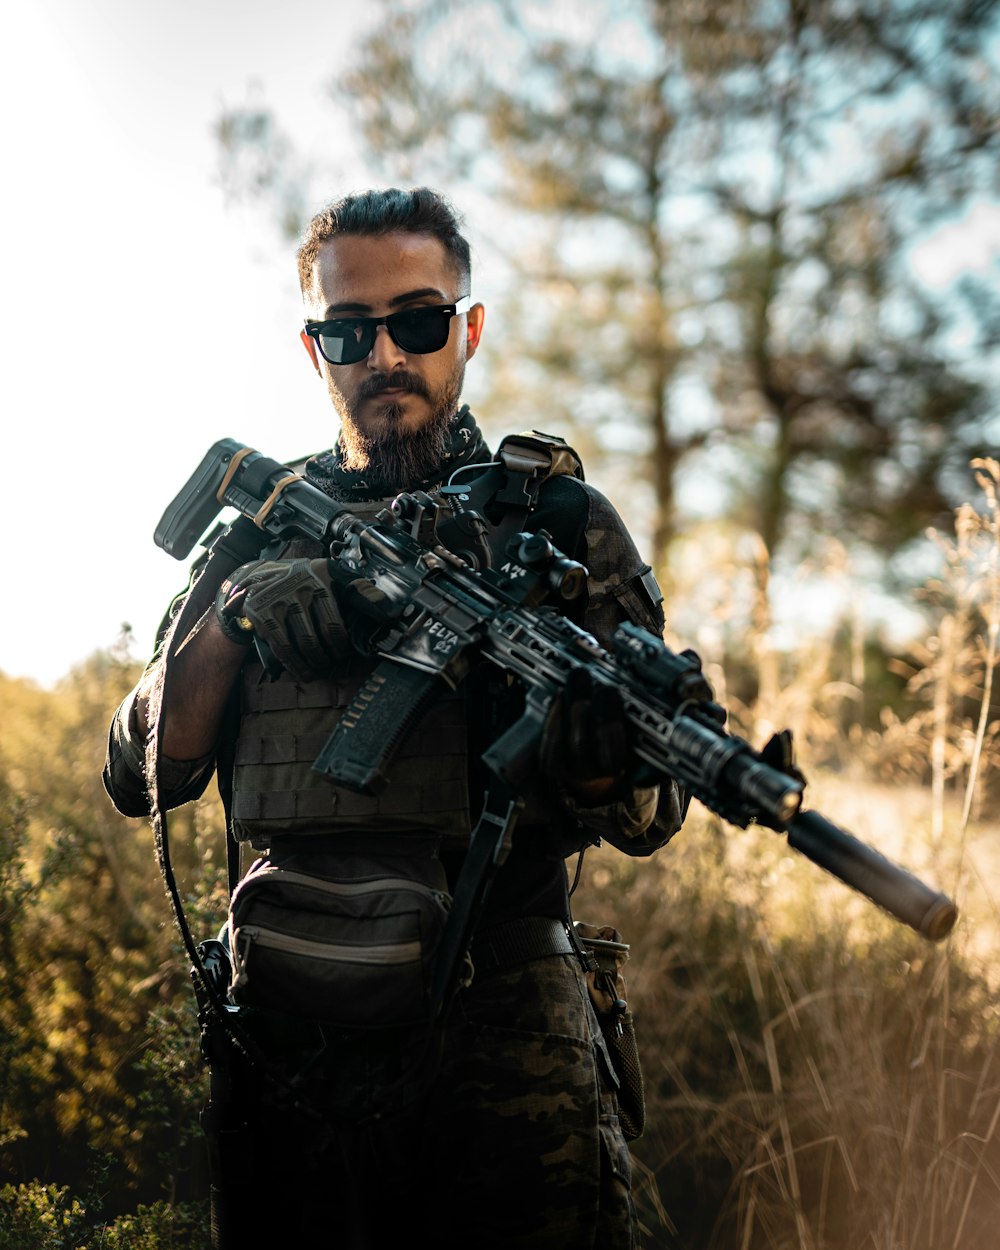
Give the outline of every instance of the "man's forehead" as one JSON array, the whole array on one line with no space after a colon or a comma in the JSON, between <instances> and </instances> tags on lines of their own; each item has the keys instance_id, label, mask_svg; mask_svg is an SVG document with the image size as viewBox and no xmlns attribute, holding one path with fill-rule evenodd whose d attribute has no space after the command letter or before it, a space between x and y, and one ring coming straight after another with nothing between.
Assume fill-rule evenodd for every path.
<instances>
[{"instance_id":1,"label":"man's forehead","mask_svg":"<svg viewBox=\"0 0 1000 1250\"><path fill-rule=\"evenodd\" d=\"M320 245L312 269L312 302L318 306L356 305L360 307L376 307L413 291L436 292L445 300L455 298L455 267L443 244L433 236L405 232L395 232L374 236L344 234L328 239Z\"/></svg>"}]
</instances>

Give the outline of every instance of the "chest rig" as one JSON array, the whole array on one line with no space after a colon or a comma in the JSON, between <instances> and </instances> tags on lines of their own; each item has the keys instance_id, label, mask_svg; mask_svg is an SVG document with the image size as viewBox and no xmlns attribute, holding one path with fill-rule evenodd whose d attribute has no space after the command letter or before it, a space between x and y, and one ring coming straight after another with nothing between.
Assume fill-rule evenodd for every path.
<instances>
[{"instance_id":1,"label":"chest rig","mask_svg":"<svg viewBox=\"0 0 1000 1250\"><path fill-rule=\"evenodd\" d=\"M468 841L476 798L470 794L470 742L488 726L470 723L468 691L464 685L437 698L399 750L389 769L389 783L379 795L365 796L332 784L311 769L317 755L374 668L374 662L358 655L345 661L335 675L300 685L284 673L270 678L257 661L247 662L242 673L239 732L232 761L231 829L235 838L263 850L283 835L326 836L341 834L431 833L459 847ZM447 483L415 496L415 514L406 518L431 545L439 543L477 569L492 567L504 554L510 538L524 530L545 480L567 474L584 480L579 458L563 440L534 431L505 438L491 463L461 467ZM351 505L357 515L370 520L387 506L387 499ZM287 558L325 554L312 544L297 542L280 553ZM474 715L482 719L484 703L476 697Z\"/></svg>"}]
</instances>

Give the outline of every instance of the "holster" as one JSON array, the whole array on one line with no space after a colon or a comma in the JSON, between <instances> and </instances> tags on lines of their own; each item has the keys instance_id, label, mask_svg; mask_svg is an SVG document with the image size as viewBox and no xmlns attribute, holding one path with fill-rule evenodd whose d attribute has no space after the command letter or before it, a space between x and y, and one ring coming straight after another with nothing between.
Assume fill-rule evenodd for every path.
<instances>
[{"instance_id":1,"label":"holster","mask_svg":"<svg viewBox=\"0 0 1000 1250\"><path fill-rule=\"evenodd\" d=\"M626 985L622 970L628 958L629 946L622 941L621 934L611 926L595 926L576 921L574 928L580 943L591 956L594 966L586 975L589 993L600 1026L608 1057L618 1082L617 1097L621 1127L626 1140L634 1140L642 1135L645 1125L644 1084L635 1035L633 1018L625 1000Z\"/></svg>"}]
</instances>

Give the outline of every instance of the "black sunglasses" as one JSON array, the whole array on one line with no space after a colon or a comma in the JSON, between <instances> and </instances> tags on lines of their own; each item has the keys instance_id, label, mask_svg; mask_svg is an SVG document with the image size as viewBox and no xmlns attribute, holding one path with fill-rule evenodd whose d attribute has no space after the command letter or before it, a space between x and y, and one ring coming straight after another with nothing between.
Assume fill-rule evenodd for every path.
<instances>
[{"instance_id":1,"label":"black sunglasses","mask_svg":"<svg viewBox=\"0 0 1000 1250\"><path fill-rule=\"evenodd\" d=\"M305 333L315 340L324 359L335 365L346 365L363 360L370 354L375 344L378 325L385 325L392 340L403 351L414 354L428 354L441 350L448 341L451 317L468 311L472 297L467 296L451 304L416 307L381 317L357 317L305 322Z\"/></svg>"}]
</instances>

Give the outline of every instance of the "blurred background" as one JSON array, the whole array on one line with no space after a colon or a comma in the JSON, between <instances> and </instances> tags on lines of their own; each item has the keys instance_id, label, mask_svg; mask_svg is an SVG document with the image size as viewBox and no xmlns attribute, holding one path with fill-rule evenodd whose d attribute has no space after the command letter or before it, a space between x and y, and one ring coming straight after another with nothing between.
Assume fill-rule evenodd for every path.
<instances>
[{"instance_id":1,"label":"blurred background","mask_svg":"<svg viewBox=\"0 0 1000 1250\"><path fill-rule=\"evenodd\" d=\"M987 1247L1000 1215L996 966L998 698L994 688L1000 620L1000 185L1000 7L991 0L574 0L375 0L363 9L302 3L58 1L5 14L0 73L9 187L3 200L2 437L14 518L0 628L0 1246L195 1245L204 1216L205 1177L196 1121L204 1084L187 981L144 824L113 814L98 781L107 722L147 657L162 610L187 573L151 541L160 514L216 438L235 437L281 460L330 446L337 434L327 397L301 352L294 250L304 222L330 198L368 185L435 185L463 213L474 252L473 295L487 304L486 339L467 376L466 396L490 437L532 427L567 437L626 518L667 594L668 641L697 647L736 730L759 745L775 727L793 728L813 805L958 897L963 919L947 944L931 948L760 831L737 832L696 809L676 845L646 864L589 855L576 909L581 919L616 922L634 948L630 979L648 1085L649 1129L635 1147L638 1198L647 1247ZM175 851L196 925L209 932L226 903L220 812L210 799L174 819Z\"/></svg>"}]
</instances>

